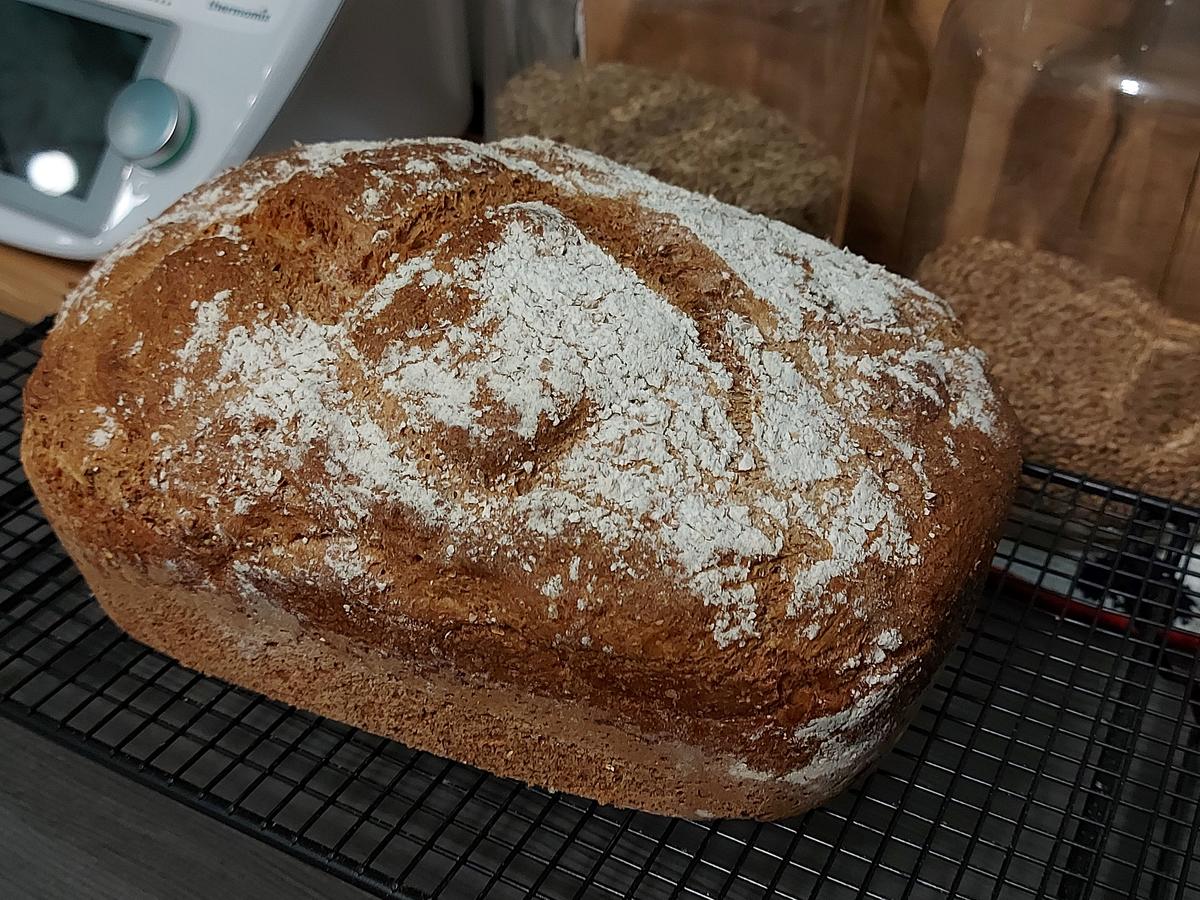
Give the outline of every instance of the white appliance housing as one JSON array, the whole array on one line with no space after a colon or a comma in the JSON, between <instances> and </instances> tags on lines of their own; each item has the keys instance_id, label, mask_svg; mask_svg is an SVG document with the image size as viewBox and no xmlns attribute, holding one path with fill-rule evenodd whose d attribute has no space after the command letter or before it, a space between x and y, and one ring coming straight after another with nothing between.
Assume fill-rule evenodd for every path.
<instances>
[{"instance_id":1,"label":"white appliance housing","mask_svg":"<svg viewBox=\"0 0 1200 900\"><path fill-rule=\"evenodd\" d=\"M198 183L254 153L284 148L294 141L383 138L462 133L471 118L471 94L464 0L33 0L0 0L0 79L0 241L64 258L97 258ZM54 142L68 132L91 150L77 160ZM133 159L140 142L162 139L158 152ZM157 90L129 90L121 103L111 103L132 83ZM129 75L112 67L123 53L128 60ZM80 107L79 95L93 95L90 107ZM107 118L100 124L98 106L108 104Z\"/></svg>"}]
</instances>

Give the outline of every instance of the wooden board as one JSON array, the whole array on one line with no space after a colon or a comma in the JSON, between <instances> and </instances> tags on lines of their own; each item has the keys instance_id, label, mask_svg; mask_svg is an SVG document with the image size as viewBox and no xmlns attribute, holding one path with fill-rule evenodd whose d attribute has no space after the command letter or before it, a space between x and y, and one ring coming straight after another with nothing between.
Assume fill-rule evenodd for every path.
<instances>
[{"instance_id":1,"label":"wooden board","mask_svg":"<svg viewBox=\"0 0 1200 900\"><path fill-rule=\"evenodd\" d=\"M78 281L87 270L89 263L61 260L6 246L0 244L0 312L30 323L38 321L58 309L66 292Z\"/></svg>"}]
</instances>

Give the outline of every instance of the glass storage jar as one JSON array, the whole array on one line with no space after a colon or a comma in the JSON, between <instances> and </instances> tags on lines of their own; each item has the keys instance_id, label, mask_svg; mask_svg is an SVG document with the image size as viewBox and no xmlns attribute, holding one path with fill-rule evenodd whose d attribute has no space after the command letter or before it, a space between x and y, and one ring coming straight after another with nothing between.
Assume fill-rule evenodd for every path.
<instances>
[{"instance_id":1,"label":"glass storage jar","mask_svg":"<svg viewBox=\"0 0 1200 900\"><path fill-rule=\"evenodd\" d=\"M869 59L884 0L582 0L570 3L575 26L572 59L565 60L564 15L547 16L547 0L480 0L492 5L491 18L505 20L510 35L526 33L513 18L527 17L536 35L558 34L557 46L539 39L538 60L531 59L530 46L496 30L484 36L489 75L487 131L492 138L533 133L591 149L670 181L839 240L844 226L848 184ZM498 87L495 72L510 76ZM548 32L547 21L560 23Z\"/></svg>"},{"instance_id":2,"label":"glass storage jar","mask_svg":"<svg viewBox=\"0 0 1200 900\"><path fill-rule=\"evenodd\" d=\"M1129 276L1159 298L1172 314L1200 321L1200 301L1194 289L1200 276L1200 198L1196 197L1200 162L1200 2L1196 0L953 0L944 17L933 62L919 169L905 224L903 266L911 274L930 251L974 237L991 238L1068 257L1106 275Z\"/></svg>"}]
</instances>

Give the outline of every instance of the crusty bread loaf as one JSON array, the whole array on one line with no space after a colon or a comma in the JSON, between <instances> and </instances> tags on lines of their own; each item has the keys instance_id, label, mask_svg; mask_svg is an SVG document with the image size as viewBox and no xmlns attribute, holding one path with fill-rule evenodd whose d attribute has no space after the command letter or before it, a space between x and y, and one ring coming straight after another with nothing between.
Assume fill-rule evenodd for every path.
<instances>
[{"instance_id":1,"label":"crusty bread loaf","mask_svg":"<svg viewBox=\"0 0 1200 900\"><path fill-rule=\"evenodd\" d=\"M1048 252L1027 250L1006 242L979 238L940 248L921 264L919 280L951 302L969 336L988 352L997 381L1006 392L1023 424L1028 455L1036 460L1191 504L1200 504L1200 409L1191 395L1200 374L1200 325L1173 318L1148 290L1126 278L1112 278L1067 257Z\"/></svg>"},{"instance_id":2,"label":"crusty bread loaf","mask_svg":"<svg viewBox=\"0 0 1200 900\"><path fill-rule=\"evenodd\" d=\"M199 669L359 726L509 776L627 806L680 815L780 817L816 805L841 788L887 744L957 633L969 584L984 568L1014 482L1017 457L1009 415L942 302L915 286L789 227L670 186L582 151L530 139L480 146L454 140L312 146L249 162L192 193L96 267L68 299L26 390L25 467L49 518L105 608L129 633Z\"/></svg>"}]
</instances>

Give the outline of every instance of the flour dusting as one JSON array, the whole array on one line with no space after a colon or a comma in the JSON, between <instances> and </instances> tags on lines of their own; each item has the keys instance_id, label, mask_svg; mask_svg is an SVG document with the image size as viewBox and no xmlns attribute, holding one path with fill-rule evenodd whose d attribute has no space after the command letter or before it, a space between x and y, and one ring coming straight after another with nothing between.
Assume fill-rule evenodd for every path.
<instances>
[{"instance_id":1,"label":"flour dusting","mask_svg":"<svg viewBox=\"0 0 1200 900\"><path fill-rule=\"evenodd\" d=\"M850 586L864 566L895 570L920 561L918 535L935 499L929 467L955 464L953 432L996 433L998 412L977 351L946 347L930 330L947 312L937 298L839 249L780 224L667 185L589 154L527 138L481 146L450 140L380 145L411 150L394 169L374 162L372 145L351 142L310 147L188 197L124 251L161 238L162 228L237 221L269 192L302 172L320 178L353 161L371 167L358 203L365 216L401 215L430 192L451 191L486 165L560 194L633 198L656 215L670 217L715 255L729 306L705 325L593 240L585 226L545 199L517 199L473 212L498 236L474 250L450 252L452 233L430 234L414 253L394 253L375 281L322 322L297 312L247 323L232 313L261 300L237 295L235 284L192 302L193 324L176 349L171 398L183 410L194 400L188 372L205 353L216 356L216 374L200 393L212 417L159 458L154 484L164 491L195 464L209 433L225 433L227 502L216 507L243 516L298 489L337 526L324 560L327 571L346 583L362 578L361 523L394 506L454 544L446 557L532 575L543 561L538 546L603 544L610 579L666 578L710 609L713 641L725 648L760 638L766 610L761 571L785 585L785 612L810 641L842 610L864 618ZM577 606L582 614L603 604L575 551L559 559L560 573L530 584L558 609ZM507 467L486 482L442 459L443 434L483 454L503 445ZM945 422L944 445L915 447L900 411L915 404ZM466 313L459 319L416 318L405 330L386 332L390 322L454 295ZM863 656L860 665L875 664L900 645L891 628ZM371 243L406 234L399 219L369 233ZM103 422L90 441L105 447L112 435ZM870 353L864 335L887 339Z\"/></svg>"},{"instance_id":2,"label":"flour dusting","mask_svg":"<svg viewBox=\"0 0 1200 900\"><path fill-rule=\"evenodd\" d=\"M97 449L104 449L110 444L116 432L117 424L107 407L99 406L94 409L94 413L100 417L100 425L90 433L88 440L90 446Z\"/></svg>"}]
</instances>

